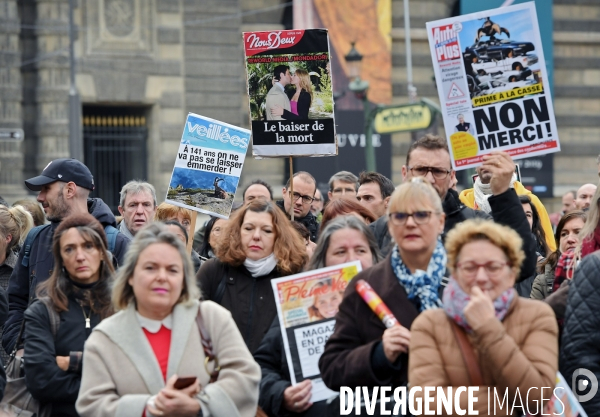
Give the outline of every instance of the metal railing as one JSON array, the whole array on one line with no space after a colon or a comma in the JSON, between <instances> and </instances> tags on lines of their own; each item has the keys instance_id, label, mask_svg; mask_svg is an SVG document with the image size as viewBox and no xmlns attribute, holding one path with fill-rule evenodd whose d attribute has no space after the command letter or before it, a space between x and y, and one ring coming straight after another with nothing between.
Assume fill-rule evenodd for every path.
<instances>
[{"instance_id":1,"label":"metal railing","mask_svg":"<svg viewBox=\"0 0 600 417\"><path fill-rule=\"evenodd\" d=\"M85 163L88 166L94 177L96 188L92 195L94 197L100 197L108 205L115 215L118 215L119 193L123 185L130 180L147 178L147 139L148 131L145 117L121 114L117 116L103 115L83 115L83 126Z\"/></svg>"}]
</instances>

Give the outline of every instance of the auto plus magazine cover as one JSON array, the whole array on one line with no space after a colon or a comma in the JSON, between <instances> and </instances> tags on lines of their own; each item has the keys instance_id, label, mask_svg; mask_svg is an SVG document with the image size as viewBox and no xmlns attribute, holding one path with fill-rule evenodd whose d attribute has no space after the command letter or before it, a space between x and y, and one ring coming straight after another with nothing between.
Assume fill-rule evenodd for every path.
<instances>
[{"instance_id":1,"label":"auto plus magazine cover","mask_svg":"<svg viewBox=\"0 0 600 417\"><path fill-rule=\"evenodd\" d=\"M454 169L463 169L479 165L482 161L481 156L496 150L506 151L515 159L561 151L551 97L534 2L470 14L426 23L446 133Z\"/></svg>"}]
</instances>

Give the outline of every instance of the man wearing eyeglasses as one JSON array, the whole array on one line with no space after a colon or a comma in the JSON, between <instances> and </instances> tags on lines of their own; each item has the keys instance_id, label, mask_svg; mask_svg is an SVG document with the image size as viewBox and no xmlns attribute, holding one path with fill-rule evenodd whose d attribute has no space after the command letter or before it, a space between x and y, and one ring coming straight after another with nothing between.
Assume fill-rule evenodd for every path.
<instances>
[{"instance_id":1,"label":"man wearing eyeglasses","mask_svg":"<svg viewBox=\"0 0 600 417\"><path fill-rule=\"evenodd\" d=\"M451 188L455 178L455 173L452 169L447 142L442 137L431 135L426 135L412 144L408 152L406 165L402 167L403 180L407 181L414 177L424 177L437 191L442 201L442 206L446 217L442 238L456 225L464 220L476 218L491 219L498 223L511 227L517 231L523 240L523 249L526 255L526 259L522 266L522 271L531 271L522 276L534 275L537 258L535 251L535 242L531 234L529 225L516 192L510 186L514 169L514 163L509 155L503 152L496 152L484 156L482 167L491 173L490 184L493 196L489 199L491 210L490 214L467 207L461 203L457 192ZM387 226L387 215L370 224L382 252L385 256L392 249L393 245Z\"/></svg>"},{"instance_id":2,"label":"man wearing eyeglasses","mask_svg":"<svg viewBox=\"0 0 600 417\"><path fill-rule=\"evenodd\" d=\"M312 175L304 171L299 171L293 175L293 195L290 186L290 179L283 189L283 200L275 202L290 218L293 211L295 221L302 223L309 230L311 241L316 242L318 230L318 225L315 216L310 212L311 204L314 200L316 188L316 181Z\"/></svg>"},{"instance_id":3,"label":"man wearing eyeglasses","mask_svg":"<svg viewBox=\"0 0 600 417\"><path fill-rule=\"evenodd\" d=\"M344 198L356 199L356 195L359 187L358 179L355 175L348 171L340 171L332 176L329 181L329 189L328 196L329 200Z\"/></svg>"}]
</instances>

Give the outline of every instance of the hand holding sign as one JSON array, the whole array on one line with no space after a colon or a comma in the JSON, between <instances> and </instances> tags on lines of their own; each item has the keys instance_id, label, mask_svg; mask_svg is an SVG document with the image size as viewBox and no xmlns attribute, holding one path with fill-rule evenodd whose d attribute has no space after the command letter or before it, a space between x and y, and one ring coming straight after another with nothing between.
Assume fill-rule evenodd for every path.
<instances>
[{"instance_id":1,"label":"hand holding sign","mask_svg":"<svg viewBox=\"0 0 600 417\"><path fill-rule=\"evenodd\" d=\"M284 407L290 411L297 413L301 413L313 405L310 401L311 397L312 383L310 379L307 379L298 384L290 386L284 390Z\"/></svg>"},{"instance_id":2,"label":"hand holding sign","mask_svg":"<svg viewBox=\"0 0 600 417\"><path fill-rule=\"evenodd\" d=\"M369 284L363 280L358 280L356 284L356 290L363 299L384 324L387 328L382 337L382 342L385 356L391 363L395 362L399 355L408 351L410 340L410 331L406 328L401 326L391 311Z\"/></svg>"},{"instance_id":3,"label":"hand holding sign","mask_svg":"<svg viewBox=\"0 0 600 417\"><path fill-rule=\"evenodd\" d=\"M409 347L411 335L410 331L406 328L401 326L400 324L396 324L396 325L388 329L383 333L382 342L385 356L390 363L394 363L401 353L407 353Z\"/></svg>"},{"instance_id":4,"label":"hand holding sign","mask_svg":"<svg viewBox=\"0 0 600 417\"><path fill-rule=\"evenodd\" d=\"M490 182L490 184L493 195L498 195L507 191L510 187L515 168L515 164L509 154L505 152L496 151L483 156L483 160L482 169L489 171L492 175Z\"/></svg>"}]
</instances>

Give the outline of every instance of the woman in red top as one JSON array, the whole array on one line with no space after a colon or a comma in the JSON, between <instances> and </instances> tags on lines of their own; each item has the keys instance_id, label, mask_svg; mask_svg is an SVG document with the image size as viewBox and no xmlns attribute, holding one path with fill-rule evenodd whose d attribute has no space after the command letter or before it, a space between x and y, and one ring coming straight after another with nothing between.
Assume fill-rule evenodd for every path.
<instances>
[{"instance_id":1,"label":"woman in red top","mask_svg":"<svg viewBox=\"0 0 600 417\"><path fill-rule=\"evenodd\" d=\"M80 393L76 407L81 417L136 416L195 416L200 415L253 417L256 413L260 370L250 354L229 312L211 301L197 302L200 293L195 281L192 265L183 242L162 224L153 223L138 232L130 245L125 265L119 270L113 292L113 303L119 312L99 325L89 338L85 346L83 373ZM196 319L202 317L216 357L214 362L206 359ZM193 380L192 384L178 390L176 382L180 377ZM211 374L220 369L218 379L210 384Z\"/></svg>"}]
</instances>

